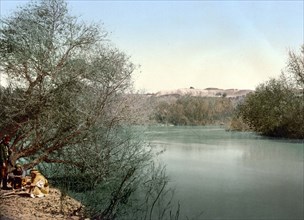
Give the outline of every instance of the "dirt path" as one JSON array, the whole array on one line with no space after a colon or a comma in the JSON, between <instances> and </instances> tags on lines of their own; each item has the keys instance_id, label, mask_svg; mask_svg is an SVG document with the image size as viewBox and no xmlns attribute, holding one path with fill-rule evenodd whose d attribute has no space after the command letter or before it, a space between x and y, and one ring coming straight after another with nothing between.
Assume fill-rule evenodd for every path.
<instances>
[{"instance_id":1,"label":"dirt path","mask_svg":"<svg viewBox=\"0 0 304 220\"><path fill-rule=\"evenodd\" d=\"M26 193L22 191L20 192L15 192L11 190L0 190L0 220L33 220L37 219L42 220L49 220L60 219L71 220L86 219L84 216L84 206L79 202L68 196L63 195L58 189L51 188L48 196L41 198L32 198Z\"/></svg>"}]
</instances>

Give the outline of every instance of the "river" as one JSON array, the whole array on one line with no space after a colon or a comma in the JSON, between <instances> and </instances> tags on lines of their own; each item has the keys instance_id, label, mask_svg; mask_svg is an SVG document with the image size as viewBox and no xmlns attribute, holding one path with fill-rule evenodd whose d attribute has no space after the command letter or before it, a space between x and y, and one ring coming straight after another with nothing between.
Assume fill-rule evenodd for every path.
<instances>
[{"instance_id":1,"label":"river","mask_svg":"<svg viewBox=\"0 0 304 220\"><path fill-rule=\"evenodd\" d=\"M206 127L187 127L150 127L147 132L150 141L156 150L166 149L160 156L160 161L165 164L171 186L176 188L175 199L180 201L181 207L181 220L187 217L197 219L247 219L256 220L265 219L282 220L303 219L303 196L303 182L304 166L303 141L294 141L278 139L265 138L250 132L226 132L224 128L212 126Z\"/></svg>"}]
</instances>

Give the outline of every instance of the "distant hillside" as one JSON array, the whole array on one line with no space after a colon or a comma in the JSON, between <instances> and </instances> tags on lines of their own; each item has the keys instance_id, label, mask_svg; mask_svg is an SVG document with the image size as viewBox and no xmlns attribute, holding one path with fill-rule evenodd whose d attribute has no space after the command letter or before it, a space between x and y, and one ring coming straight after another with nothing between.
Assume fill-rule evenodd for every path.
<instances>
[{"instance_id":1,"label":"distant hillside","mask_svg":"<svg viewBox=\"0 0 304 220\"><path fill-rule=\"evenodd\" d=\"M157 96L155 97L166 96L174 95L179 96L184 96L186 95L200 97L219 97L223 96L228 97L237 97L244 96L251 92L253 92L253 90L249 90L227 89L209 88L203 89L185 88L181 88L181 89L170 90L166 90L160 91L153 95Z\"/></svg>"}]
</instances>

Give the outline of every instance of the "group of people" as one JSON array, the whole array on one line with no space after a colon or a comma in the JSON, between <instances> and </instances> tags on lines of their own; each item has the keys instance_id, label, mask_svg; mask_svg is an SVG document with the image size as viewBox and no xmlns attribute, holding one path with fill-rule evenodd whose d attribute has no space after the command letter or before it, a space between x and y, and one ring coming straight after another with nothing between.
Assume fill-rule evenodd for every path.
<instances>
[{"instance_id":1,"label":"group of people","mask_svg":"<svg viewBox=\"0 0 304 220\"><path fill-rule=\"evenodd\" d=\"M1 189L6 190L10 189L17 190L24 190L33 198L39 197L43 197L49 193L49 187L48 180L36 169L30 170L30 177L26 175L26 171L25 171L20 163L18 163L15 165L13 170L8 173L9 157L11 153L9 146L10 138L7 134L0 140L0 171L1 169L0 177L0 181ZM10 184L10 187L7 186Z\"/></svg>"}]
</instances>

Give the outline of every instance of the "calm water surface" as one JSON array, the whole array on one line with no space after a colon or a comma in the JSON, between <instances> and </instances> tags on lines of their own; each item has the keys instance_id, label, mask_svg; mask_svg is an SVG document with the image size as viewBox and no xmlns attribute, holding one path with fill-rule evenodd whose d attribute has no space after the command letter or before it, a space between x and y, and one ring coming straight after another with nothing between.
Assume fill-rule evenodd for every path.
<instances>
[{"instance_id":1,"label":"calm water surface","mask_svg":"<svg viewBox=\"0 0 304 220\"><path fill-rule=\"evenodd\" d=\"M190 218L203 211L203 215L194 219L289 219L303 219L303 175L304 165L303 142L299 141L278 140L261 137L252 133L240 132L226 132L223 128L217 127L150 127L146 133L157 150L166 149L160 158L166 166L172 185L176 187L176 199L180 201L181 205L182 218L186 216Z\"/></svg>"}]
</instances>

